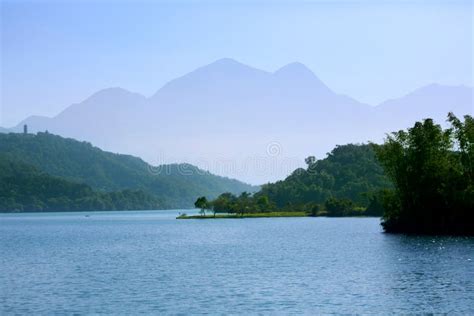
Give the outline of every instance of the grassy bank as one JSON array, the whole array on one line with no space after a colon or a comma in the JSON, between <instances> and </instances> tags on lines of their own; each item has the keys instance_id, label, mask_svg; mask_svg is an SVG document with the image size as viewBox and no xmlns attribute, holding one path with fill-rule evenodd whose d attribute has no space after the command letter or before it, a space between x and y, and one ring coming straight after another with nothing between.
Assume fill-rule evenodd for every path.
<instances>
[{"instance_id":1,"label":"grassy bank","mask_svg":"<svg viewBox=\"0 0 474 316\"><path fill-rule=\"evenodd\" d=\"M305 212L259 212L257 213L246 213L242 215L234 214L216 214L215 216L211 214L202 216L200 215L181 215L176 218L179 219L214 219L237 218L253 218L276 217L304 217L309 215Z\"/></svg>"}]
</instances>

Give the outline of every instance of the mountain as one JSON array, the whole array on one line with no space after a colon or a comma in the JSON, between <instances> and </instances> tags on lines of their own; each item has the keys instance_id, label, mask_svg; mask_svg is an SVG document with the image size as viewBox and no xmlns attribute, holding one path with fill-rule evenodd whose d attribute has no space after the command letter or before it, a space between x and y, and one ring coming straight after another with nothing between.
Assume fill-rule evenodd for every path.
<instances>
[{"instance_id":1,"label":"mountain","mask_svg":"<svg viewBox=\"0 0 474 316\"><path fill-rule=\"evenodd\" d=\"M163 208L171 208L192 207L197 197L203 194L214 196L227 191L238 193L245 191L253 192L256 188L238 181L213 175L194 166L187 164L162 165L157 167L152 166L133 156L116 154L104 151L86 142L81 142L71 139L66 139L49 133L27 134L11 134L0 134L0 154L7 159L32 166L45 173L72 182L85 184L100 192L109 192L127 190L140 190L160 201Z\"/></svg>"},{"instance_id":2,"label":"mountain","mask_svg":"<svg viewBox=\"0 0 474 316\"><path fill-rule=\"evenodd\" d=\"M437 84L432 84L416 90L400 98L386 101L376 107L376 116L378 122L383 122L387 128L400 129L397 125L410 126L413 121L418 121L429 117L440 123L446 122L448 112L452 112L459 115L472 114L474 111L474 96L473 98L474 89L466 86L445 86Z\"/></svg>"},{"instance_id":3,"label":"mountain","mask_svg":"<svg viewBox=\"0 0 474 316\"><path fill-rule=\"evenodd\" d=\"M318 77L302 64L298 63L292 63L278 70L274 73L270 73L247 66L230 59L222 59L214 63L196 70L167 84L151 97L149 101L149 112L155 111L159 108L165 109L165 114L174 116L170 124L176 119L183 123L191 123L195 121L202 121L210 124L211 128L240 131L242 127L238 124L229 124L244 119L246 127L263 128L270 131L278 130L283 126L299 126L295 122L301 119L301 111L310 115L337 114L342 109L352 111L351 116L361 110L366 110L370 107L345 96L339 95L330 90ZM345 116L345 112L338 115Z\"/></svg>"},{"instance_id":4,"label":"mountain","mask_svg":"<svg viewBox=\"0 0 474 316\"><path fill-rule=\"evenodd\" d=\"M289 64L272 73L248 66L231 59L225 58L195 70L166 84L149 98L118 88L102 90L80 103L72 105L54 118L36 117L27 118L11 131L21 132L23 124L27 124L32 132L48 130L53 133L91 142L106 150L136 155L155 165L176 162L188 162L220 175L230 176L254 183L281 180L297 167L301 167L303 159L311 153L322 156L337 144L377 141L381 141L386 133L408 127L413 122L429 116L442 123L448 112L453 111L459 116L473 112L472 88L431 85L415 91L403 97L372 106L333 91L307 67L297 62Z\"/></svg>"},{"instance_id":5,"label":"mountain","mask_svg":"<svg viewBox=\"0 0 474 316\"><path fill-rule=\"evenodd\" d=\"M94 94L79 104L73 104L53 118L38 116L33 116L22 122L15 128L11 131L18 132L22 132L24 124L27 124L30 132L47 131L69 137L82 140L88 140L103 147L113 148L114 140L123 137L127 132L135 128L135 122L138 122L141 118L140 112L146 100L144 96L119 88L108 88L100 91Z\"/></svg>"},{"instance_id":6,"label":"mountain","mask_svg":"<svg viewBox=\"0 0 474 316\"><path fill-rule=\"evenodd\" d=\"M102 192L94 191L89 185L70 181L44 173L34 167L8 158L0 154L0 212L66 211L103 210L142 210L158 209L164 206L160 201L151 195L138 190L126 190L114 192Z\"/></svg>"}]
</instances>

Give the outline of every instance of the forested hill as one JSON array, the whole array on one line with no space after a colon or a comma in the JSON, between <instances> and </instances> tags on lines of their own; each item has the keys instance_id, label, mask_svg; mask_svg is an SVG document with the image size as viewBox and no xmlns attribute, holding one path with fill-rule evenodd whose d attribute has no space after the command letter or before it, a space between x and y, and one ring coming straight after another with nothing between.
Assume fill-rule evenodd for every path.
<instances>
[{"instance_id":1,"label":"forested hill","mask_svg":"<svg viewBox=\"0 0 474 316\"><path fill-rule=\"evenodd\" d=\"M306 161L308 165L308 169L297 169L285 180L263 186L257 196L265 196L279 208L289 205L300 205L310 203L323 204L330 198L347 199L360 206L367 206L371 194L383 188L388 188L392 186L376 158L371 145L360 145L350 144L336 147L323 159L317 160L313 157L308 157Z\"/></svg>"},{"instance_id":2,"label":"forested hill","mask_svg":"<svg viewBox=\"0 0 474 316\"><path fill-rule=\"evenodd\" d=\"M158 168L153 167L136 157L106 152L87 143L65 138L47 133L29 134L0 134L0 154L9 160L33 166L37 169L50 175L74 182L87 184L95 190L106 192L125 190L140 190L151 195L162 202L164 207L170 208L179 207L192 207L196 198L204 193L208 196L215 197L221 193L226 192L239 193L245 191L255 191L255 187L232 179L216 176L188 164L163 165Z\"/></svg>"},{"instance_id":3,"label":"forested hill","mask_svg":"<svg viewBox=\"0 0 474 316\"><path fill-rule=\"evenodd\" d=\"M151 195L138 190L125 190L113 192L102 192L94 191L89 185L73 182L46 174L29 165L9 159L0 154L0 211L7 212L27 211L31 212L40 211L69 211L92 210L125 210L158 209L163 207L163 203Z\"/></svg>"},{"instance_id":4,"label":"forested hill","mask_svg":"<svg viewBox=\"0 0 474 316\"><path fill-rule=\"evenodd\" d=\"M261 190L253 195L244 192L239 197L229 193L223 194L213 201L201 203L202 208L211 209L215 212L229 212L234 213L279 211L288 212L305 212L309 215L346 216L382 216L383 212L382 201L385 192L393 187L376 158L372 145L361 145L349 144L335 147L324 159L318 160L313 156L306 158L307 168L296 170L284 180L263 185Z\"/></svg>"}]
</instances>

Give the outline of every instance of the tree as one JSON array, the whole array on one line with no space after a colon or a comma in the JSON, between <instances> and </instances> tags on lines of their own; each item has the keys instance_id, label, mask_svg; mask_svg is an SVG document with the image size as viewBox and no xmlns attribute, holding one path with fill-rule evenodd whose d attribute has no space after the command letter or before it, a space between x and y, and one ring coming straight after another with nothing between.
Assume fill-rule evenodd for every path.
<instances>
[{"instance_id":1,"label":"tree","mask_svg":"<svg viewBox=\"0 0 474 316\"><path fill-rule=\"evenodd\" d=\"M256 204L257 202L258 209L263 212L268 211L270 206L270 204L269 200L267 196L263 195L258 198Z\"/></svg>"},{"instance_id":2,"label":"tree","mask_svg":"<svg viewBox=\"0 0 474 316\"><path fill-rule=\"evenodd\" d=\"M200 210L200 214L201 216L205 216L206 208L208 208L208 202L206 197L204 196L200 197L199 197L194 204L196 208L199 208Z\"/></svg>"},{"instance_id":3,"label":"tree","mask_svg":"<svg viewBox=\"0 0 474 316\"><path fill-rule=\"evenodd\" d=\"M251 203L250 196L251 198L251 194L247 192L242 192L238 199L238 204L237 202L238 208L238 212L240 212L241 216L243 216L245 212L249 211Z\"/></svg>"},{"instance_id":4,"label":"tree","mask_svg":"<svg viewBox=\"0 0 474 316\"><path fill-rule=\"evenodd\" d=\"M377 192L370 194L369 199L369 203L366 209L365 214L365 215L370 216L383 216L384 210L383 201L388 198L389 193L390 195L390 190L384 189L386 190L381 190Z\"/></svg>"},{"instance_id":5,"label":"tree","mask_svg":"<svg viewBox=\"0 0 474 316\"><path fill-rule=\"evenodd\" d=\"M451 233L474 234L474 219L472 210L474 206L473 179L472 174L474 138L473 119L469 116L465 116L463 122L450 113L447 120L451 123L452 128L444 130L430 119L426 119L422 122L418 122L411 128L406 131L400 131L389 135L383 145L374 145L377 157L381 163L387 175L392 181L394 185L394 189L391 194L385 194L383 204L385 210L382 225L387 232L434 233Z\"/></svg>"},{"instance_id":6,"label":"tree","mask_svg":"<svg viewBox=\"0 0 474 316\"><path fill-rule=\"evenodd\" d=\"M310 215L313 216L317 216L320 211L320 206L319 204L315 204L311 206Z\"/></svg>"},{"instance_id":7,"label":"tree","mask_svg":"<svg viewBox=\"0 0 474 316\"><path fill-rule=\"evenodd\" d=\"M332 197L325 202L325 207L327 212L329 216L345 216L350 215L351 211L353 211L354 207L353 203L351 200L347 199L339 199Z\"/></svg>"},{"instance_id":8,"label":"tree","mask_svg":"<svg viewBox=\"0 0 474 316\"><path fill-rule=\"evenodd\" d=\"M212 207L214 214L214 215L219 212L232 212L234 208L235 201L237 200L237 197L231 193L226 192L220 195L214 200L210 203Z\"/></svg>"}]
</instances>

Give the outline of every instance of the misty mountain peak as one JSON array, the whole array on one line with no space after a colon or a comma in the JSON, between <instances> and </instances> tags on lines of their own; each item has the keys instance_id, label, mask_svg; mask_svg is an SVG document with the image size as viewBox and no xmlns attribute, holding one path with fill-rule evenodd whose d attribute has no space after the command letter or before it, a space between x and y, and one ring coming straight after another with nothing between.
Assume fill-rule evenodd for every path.
<instances>
[{"instance_id":1,"label":"misty mountain peak","mask_svg":"<svg viewBox=\"0 0 474 316\"><path fill-rule=\"evenodd\" d=\"M272 74L277 78L287 81L298 82L303 85L307 86L316 87L321 91L331 92L330 90L310 69L305 65L299 62L292 62L282 67Z\"/></svg>"},{"instance_id":2,"label":"misty mountain peak","mask_svg":"<svg viewBox=\"0 0 474 316\"><path fill-rule=\"evenodd\" d=\"M118 87L112 87L110 88L106 88L99 91L91 95L86 101L98 101L113 100L121 98L135 98L140 99L145 97L137 93L134 93L122 88Z\"/></svg>"},{"instance_id":3,"label":"misty mountain peak","mask_svg":"<svg viewBox=\"0 0 474 316\"><path fill-rule=\"evenodd\" d=\"M93 94L86 99L82 102L78 104L74 104L70 107L66 109L58 115L63 115L73 109L78 110L83 107L96 109L98 108L107 109L112 109L121 106L136 106L142 104L146 101L146 97L140 94L128 91L128 90L118 87L109 88L103 89Z\"/></svg>"},{"instance_id":4,"label":"misty mountain peak","mask_svg":"<svg viewBox=\"0 0 474 316\"><path fill-rule=\"evenodd\" d=\"M466 97L472 94L472 88L466 86L460 85L443 85L436 83L432 83L421 87L405 95L403 98L424 98L422 97L434 99L438 98L444 98L445 96L449 96L453 94ZM384 103L390 102L392 100L388 100Z\"/></svg>"},{"instance_id":5,"label":"misty mountain peak","mask_svg":"<svg viewBox=\"0 0 474 316\"><path fill-rule=\"evenodd\" d=\"M280 77L284 77L313 79L320 81L318 77L306 66L303 64L299 62L292 62L282 67L276 71L274 72L274 76Z\"/></svg>"},{"instance_id":6,"label":"misty mountain peak","mask_svg":"<svg viewBox=\"0 0 474 316\"><path fill-rule=\"evenodd\" d=\"M61 120L76 119L80 117L89 117L94 115L103 120L109 115L120 109L123 111L129 111L146 102L146 98L138 93L134 93L122 88L114 87L103 89L93 94L82 102L73 104L64 110L56 116L56 119Z\"/></svg>"},{"instance_id":7,"label":"misty mountain peak","mask_svg":"<svg viewBox=\"0 0 474 316\"><path fill-rule=\"evenodd\" d=\"M239 62L234 59L230 58L221 58L210 64L210 65L221 66L245 66L245 65Z\"/></svg>"},{"instance_id":8,"label":"misty mountain peak","mask_svg":"<svg viewBox=\"0 0 474 316\"><path fill-rule=\"evenodd\" d=\"M209 75L237 76L241 76L261 74L267 74L265 71L257 69L239 62L234 59L230 58L221 58L212 63L205 66L199 68L190 74Z\"/></svg>"},{"instance_id":9,"label":"misty mountain peak","mask_svg":"<svg viewBox=\"0 0 474 316\"><path fill-rule=\"evenodd\" d=\"M265 80L272 77L270 73L252 67L241 63L231 58L222 58L199 68L183 76L173 80L166 84L151 97L152 102L173 102L178 98L186 98L196 104L196 99L202 100L207 98L218 95L217 91L221 91L223 97L229 94L240 94L239 89L251 87L255 89Z\"/></svg>"},{"instance_id":10,"label":"misty mountain peak","mask_svg":"<svg viewBox=\"0 0 474 316\"><path fill-rule=\"evenodd\" d=\"M303 64L299 62L292 62L282 67L275 72L275 75L284 73L303 74L311 75L315 76L313 72L306 66Z\"/></svg>"}]
</instances>

